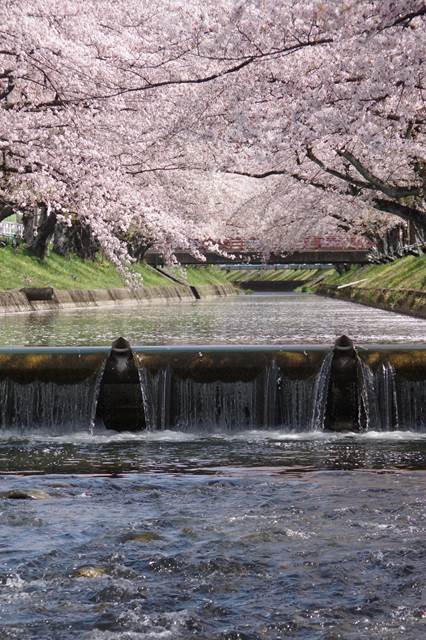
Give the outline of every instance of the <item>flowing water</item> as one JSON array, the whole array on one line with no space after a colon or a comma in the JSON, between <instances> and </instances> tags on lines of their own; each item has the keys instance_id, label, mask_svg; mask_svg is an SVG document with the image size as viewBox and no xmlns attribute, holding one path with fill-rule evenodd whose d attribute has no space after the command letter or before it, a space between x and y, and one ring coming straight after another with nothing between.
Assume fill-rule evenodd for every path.
<instances>
[{"instance_id":1,"label":"flowing water","mask_svg":"<svg viewBox=\"0 0 426 640\"><path fill-rule=\"evenodd\" d=\"M351 303L305 294L290 293L279 295L257 295L226 298L203 302L173 303L115 309L31 314L7 316L1 319L1 344L9 345L108 345L121 334L133 344L250 344L333 343L336 336L345 333L357 342L387 343L426 342L426 321Z\"/></svg>"},{"instance_id":2,"label":"flowing water","mask_svg":"<svg viewBox=\"0 0 426 640\"><path fill-rule=\"evenodd\" d=\"M225 381L216 379L205 382L199 382L187 377L182 378L176 375L170 366L159 370L155 375L143 368L139 371L147 430L152 431L169 429L202 433L207 432L233 432L261 427L266 430L275 428L279 425L282 430L295 432L310 431L322 428L323 410L315 411L315 407L324 405L324 387L327 381L331 356L330 352L324 360L326 367L322 366L318 373L306 379L295 379L287 378L274 361L262 371L260 375L251 380Z\"/></svg>"},{"instance_id":3,"label":"flowing water","mask_svg":"<svg viewBox=\"0 0 426 640\"><path fill-rule=\"evenodd\" d=\"M365 433L331 434L322 431L330 365L326 355L316 374L304 380L286 379L274 363L256 380L208 383L177 379L167 367L154 374L141 367L140 375L145 405L151 407L147 432L116 434L93 424L94 401L101 371L77 385L0 383L3 413L0 423L0 640L190 640L277 640L283 638L299 640L418 640L426 634L426 386L424 380L402 379L387 361L372 369L360 358L360 409L368 418ZM218 302L132 310L6 318L0 329L2 344L108 344L121 333L135 343L332 343L338 334L347 333L360 342L426 343L426 322L346 303L293 295L245 298ZM28 411L28 406L37 406L36 416ZM171 405L175 420L171 431Z\"/></svg>"}]
</instances>

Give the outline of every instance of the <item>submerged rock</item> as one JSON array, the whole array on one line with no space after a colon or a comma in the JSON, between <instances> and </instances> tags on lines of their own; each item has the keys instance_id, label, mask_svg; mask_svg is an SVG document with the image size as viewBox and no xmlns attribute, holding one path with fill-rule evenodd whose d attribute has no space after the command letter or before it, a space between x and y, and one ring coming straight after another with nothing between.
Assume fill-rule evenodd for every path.
<instances>
[{"instance_id":1,"label":"submerged rock","mask_svg":"<svg viewBox=\"0 0 426 640\"><path fill-rule=\"evenodd\" d=\"M49 499L51 496L43 490L34 489L22 490L16 490L18 489L0 493L0 498L4 499L19 500L42 500Z\"/></svg>"},{"instance_id":2,"label":"submerged rock","mask_svg":"<svg viewBox=\"0 0 426 640\"><path fill-rule=\"evenodd\" d=\"M155 541L160 541L165 539L161 535L153 531L148 531L144 532L136 532L127 534L124 538L122 542L132 542L149 543Z\"/></svg>"},{"instance_id":3,"label":"submerged rock","mask_svg":"<svg viewBox=\"0 0 426 640\"><path fill-rule=\"evenodd\" d=\"M93 565L85 565L78 568L73 571L72 576L75 577L87 578L92 579L104 576L108 574L108 571L106 567Z\"/></svg>"}]
</instances>

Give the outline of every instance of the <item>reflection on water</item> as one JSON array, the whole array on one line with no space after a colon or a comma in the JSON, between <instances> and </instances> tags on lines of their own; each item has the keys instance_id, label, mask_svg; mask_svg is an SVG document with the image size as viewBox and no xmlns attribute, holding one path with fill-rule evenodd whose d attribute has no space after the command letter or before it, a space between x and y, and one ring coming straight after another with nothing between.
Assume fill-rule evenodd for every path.
<instances>
[{"instance_id":1,"label":"reflection on water","mask_svg":"<svg viewBox=\"0 0 426 640\"><path fill-rule=\"evenodd\" d=\"M220 343L241 344L332 343L337 336L345 333L358 342L426 342L426 321L350 303L306 294L241 296L204 302L184 303L171 303L167 305L113 309L8 316L1 320L0 341L3 345L109 345L118 335L123 335L134 344L197 344Z\"/></svg>"}]
</instances>

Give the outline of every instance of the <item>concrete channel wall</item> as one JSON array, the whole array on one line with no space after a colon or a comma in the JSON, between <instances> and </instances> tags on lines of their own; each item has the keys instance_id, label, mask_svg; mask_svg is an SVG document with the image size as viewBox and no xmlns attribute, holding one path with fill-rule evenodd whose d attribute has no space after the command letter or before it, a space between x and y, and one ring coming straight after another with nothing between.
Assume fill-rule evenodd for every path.
<instances>
[{"instance_id":1,"label":"concrete channel wall","mask_svg":"<svg viewBox=\"0 0 426 640\"><path fill-rule=\"evenodd\" d=\"M169 286L154 286L146 288L120 288L85 290L60 290L52 288L38 289L33 289L31 294L28 290L11 289L13 290L0 291L0 315L46 311L72 310L76 309L113 307L119 305L145 305L184 301L191 301L222 296L236 295L240 292L233 285L202 285L195 287L177 284Z\"/></svg>"},{"instance_id":2,"label":"concrete channel wall","mask_svg":"<svg viewBox=\"0 0 426 640\"><path fill-rule=\"evenodd\" d=\"M426 291L411 289L368 288L364 288L353 286L347 286L340 288L335 285L320 285L315 290L317 294L350 301L385 310L397 312L422 318L426 318Z\"/></svg>"}]
</instances>

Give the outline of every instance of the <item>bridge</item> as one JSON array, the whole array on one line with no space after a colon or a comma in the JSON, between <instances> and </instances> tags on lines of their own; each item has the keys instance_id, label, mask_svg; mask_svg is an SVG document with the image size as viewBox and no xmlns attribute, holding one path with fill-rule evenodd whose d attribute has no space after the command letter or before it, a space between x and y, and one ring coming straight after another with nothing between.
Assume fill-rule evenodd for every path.
<instances>
[{"instance_id":1,"label":"bridge","mask_svg":"<svg viewBox=\"0 0 426 640\"><path fill-rule=\"evenodd\" d=\"M218 243L212 241L200 243L197 249L205 259L198 258L183 248L176 248L174 253L178 261L183 265L204 264L226 265L246 263L256 265L273 264L277 265L300 264L364 264L369 263L369 256L372 246L363 238L358 237L324 236L311 236L296 244L291 251L273 252L266 259L259 240L252 238L248 239L230 238ZM160 266L164 263L162 253L153 247L146 252L144 260L154 266Z\"/></svg>"},{"instance_id":2,"label":"bridge","mask_svg":"<svg viewBox=\"0 0 426 640\"><path fill-rule=\"evenodd\" d=\"M365 264L370 262L369 257L372 248L363 238L355 237L343 238L339 236L314 236L306 238L291 251L271 253L266 260L261 250L259 241L253 238L244 240L240 238L231 238L219 243L213 241L201 242L197 250L205 259L198 258L185 249L177 248L174 253L180 264L185 265L207 264L214 265L250 264L255 265L273 264L277 265L300 264ZM23 236L23 225L15 222L2 222L0 226L0 237L11 238ZM164 258L161 252L154 248L148 250L144 256L144 261L153 266L163 266ZM213 252L212 246L218 249Z\"/></svg>"},{"instance_id":3,"label":"bridge","mask_svg":"<svg viewBox=\"0 0 426 640\"><path fill-rule=\"evenodd\" d=\"M325 249L323 250L309 250L280 253L271 253L266 260L262 254L255 252L241 252L225 255L221 255L217 253L203 251L204 261L185 251L175 250L175 255L180 264L185 265L205 264L210 265L220 265L246 263L261 265L262 264L274 264L278 265L295 264L369 264L369 249ZM144 255L144 261L153 266L161 266L165 263L162 254L151 249Z\"/></svg>"}]
</instances>

